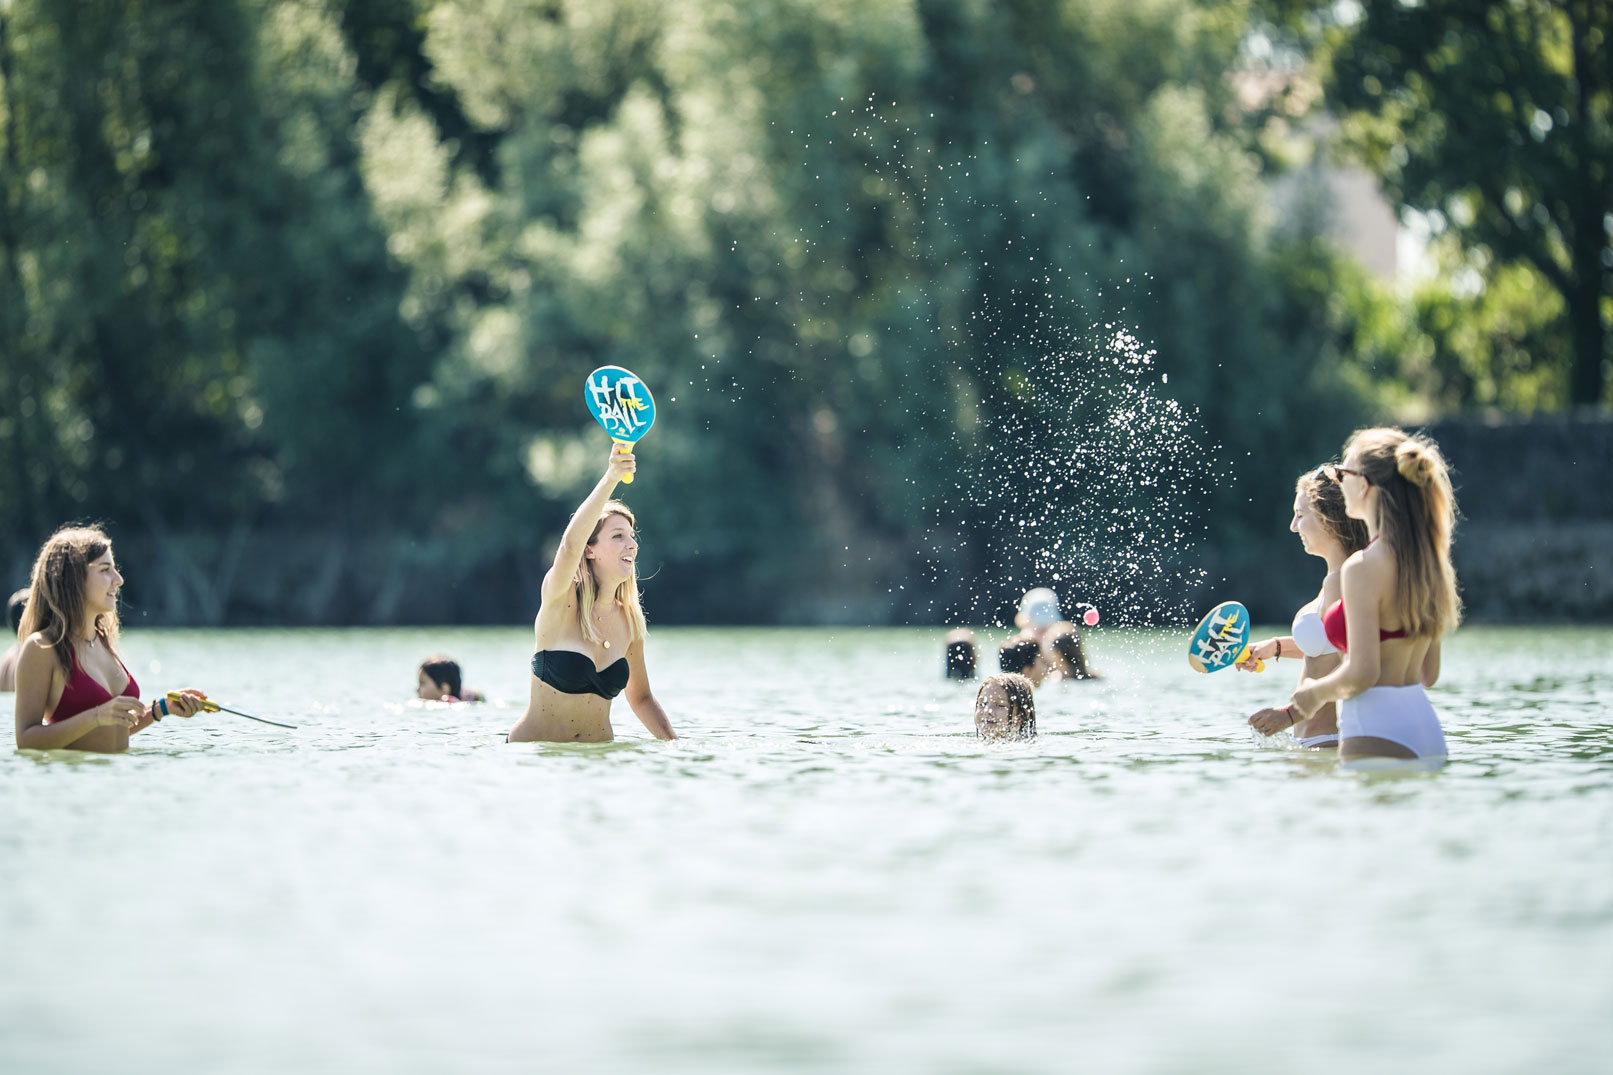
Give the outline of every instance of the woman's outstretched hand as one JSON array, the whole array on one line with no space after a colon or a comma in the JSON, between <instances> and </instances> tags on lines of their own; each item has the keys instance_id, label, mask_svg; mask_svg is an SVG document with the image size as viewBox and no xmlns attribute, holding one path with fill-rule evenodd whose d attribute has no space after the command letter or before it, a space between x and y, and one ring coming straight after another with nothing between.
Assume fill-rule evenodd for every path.
<instances>
[{"instance_id":1,"label":"woman's outstretched hand","mask_svg":"<svg viewBox=\"0 0 1613 1075\"><path fill-rule=\"evenodd\" d=\"M1235 668L1248 672L1264 671L1261 665L1262 661L1274 659L1280 652L1281 642L1276 639L1269 639L1250 646L1244 659L1236 663Z\"/></svg>"}]
</instances>

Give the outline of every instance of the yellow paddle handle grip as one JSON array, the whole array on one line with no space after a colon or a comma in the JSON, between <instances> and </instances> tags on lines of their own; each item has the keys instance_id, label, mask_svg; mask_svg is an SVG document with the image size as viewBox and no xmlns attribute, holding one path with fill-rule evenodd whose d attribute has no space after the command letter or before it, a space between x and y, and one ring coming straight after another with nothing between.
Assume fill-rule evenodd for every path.
<instances>
[{"instance_id":1,"label":"yellow paddle handle grip","mask_svg":"<svg viewBox=\"0 0 1613 1075\"><path fill-rule=\"evenodd\" d=\"M1242 663L1250 658L1251 652L1251 647L1246 645L1238 657L1233 663L1238 664ZM1256 663L1255 672L1263 672L1265 669L1265 664L1263 660L1256 659Z\"/></svg>"},{"instance_id":2,"label":"yellow paddle handle grip","mask_svg":"<svg viewBox=\"0 0 1613 1075\"><path fill-rule=\"evenodd\" d=\"M210 699L204 699L202 703L202 708L204 712L218 712L219 708L218 704ZM172 691L167 693L165 700L171 704L177 704L181 701L183 697L179 691Z\"/></svg>"},{"instance_id":3,"label":"yellow paddle handle grip","mask_svg":"<svg viewBox=\"0 0 1613 1075\"><path fill-rule=\"evenodd\" d=\"M615 443L618 450L618 454L628 454L632 452L632 445L628 442L616 441ZM630 472L623 475L620 480L624 484L632 484L634 480L634 474Z\"/></svg>"}]
</instances>

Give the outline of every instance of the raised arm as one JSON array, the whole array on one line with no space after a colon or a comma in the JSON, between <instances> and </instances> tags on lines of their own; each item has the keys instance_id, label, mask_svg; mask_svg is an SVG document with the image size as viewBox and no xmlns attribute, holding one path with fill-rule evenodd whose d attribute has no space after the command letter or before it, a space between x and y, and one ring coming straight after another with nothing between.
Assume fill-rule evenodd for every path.
<instances>
[{"instance_id":1,"label":"raised arm","mask_svg":"<svg viewBox=\"0 0 1613 1075\"><path fill-rule=\"evenodd\" d=\"M625 474L636 471L636 457L631 453L618 453L613 442L605 473L574 513L561 537L554 563L542 582L542 595L545 602L561 596L569 589L582 561L589 538L616 486Z\"/></svg>"},{"instance_id":2,"label":"raised arm","mask_svg":"<svg viewBox=\"0 0 1613 1075\"><path fill-rule=\"evenodd\" d=\"M631 643L626 656L629 664L630 676L625 692L631 708L647 729L658 739L669 740L677 738L665 711L655 698L649 684L645 662L643 639Z\"/></svg>"},{"instance_id":3,"label":"raised arm","mask_svg":"<svg viewBox=\"0 0 1613 1075\"><path fill-rule=\"evenodd\" d=\"M63 721L45 724L46 709L60 668L53 650L37 634L22 644L18 660L15 712L15 733L17 748L46 750L68 748L98 727L120 725L134 730L145 715L145 708L139 700L121 695Z\"/></svg>"}]
</instances>

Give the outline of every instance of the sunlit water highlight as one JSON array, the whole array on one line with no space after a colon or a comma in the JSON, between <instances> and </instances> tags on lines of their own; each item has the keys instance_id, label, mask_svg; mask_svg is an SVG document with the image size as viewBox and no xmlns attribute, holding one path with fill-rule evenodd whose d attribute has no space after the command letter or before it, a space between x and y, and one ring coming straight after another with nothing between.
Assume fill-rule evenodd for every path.
<instances>
[{"instance_id":1,"label":"sunlit water highlight","mask_svg":"<svg viewBox=\"0 0 1613 1075\"><path fill-rule=\"evenodd\" d=\"M124 649L146 690L192 683L245 710L302 724L288 733L221 715L163 723L122 758L7 753L0 769L0 1071L346 1070L985 1071L1604 1070L1613 992L1613 685L1608 630L1473 630L1449 642L1439 706L1453 757L1436 775L1362 778L1309 754L1257 747L1242 725L1247 711L1283 695L1290 673L1194 675L1182 657L1186 634L1097 630L1088 637L1104 681L1043 689L1037 742L989 747L970 736L973 688L940 681L940 631L657 630L650 653L655 686L684 739L656 744L618 702L615 745L558 747L501 743L525 701L526 630L129 632ZM454 707L407 703L417 659L439 648L458 655L492 704Z\"/></svg>"}]
</instances>

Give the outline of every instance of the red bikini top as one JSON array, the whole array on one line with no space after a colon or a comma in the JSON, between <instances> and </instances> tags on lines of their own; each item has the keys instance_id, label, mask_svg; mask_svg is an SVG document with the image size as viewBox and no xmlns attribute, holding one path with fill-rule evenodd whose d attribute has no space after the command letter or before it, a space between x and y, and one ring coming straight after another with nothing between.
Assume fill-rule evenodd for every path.
<instances>
[{"instance_id":1,"label":"red bikini top","mask_svg":"<svg viewBox=\"0 0 1613 1075\"><path fill-rule=\"evenodd\" d=\"M1327 639L1342 653L1347 651L1347 625L1342 598L1328 608L1323 615L1322 622ZM1386 631L1380 630L1380 642L1388 640L1408 637L1406 630Z\"/></svg>"},{"instance_id":2,"label":"red bikini top","mask_svg":"<svg viewBox=\"0 0 1613 1075\"><path fill-rule=\"evenodd\" d=\"M49 719L48 724L63 721L111 700L114 696L80 666L75 650L72 654L73 670L58 702ZM138 684L119 658L119 663L128 678L128 683L120 694L139 699Z\"/></svg>"}]
</instances>

